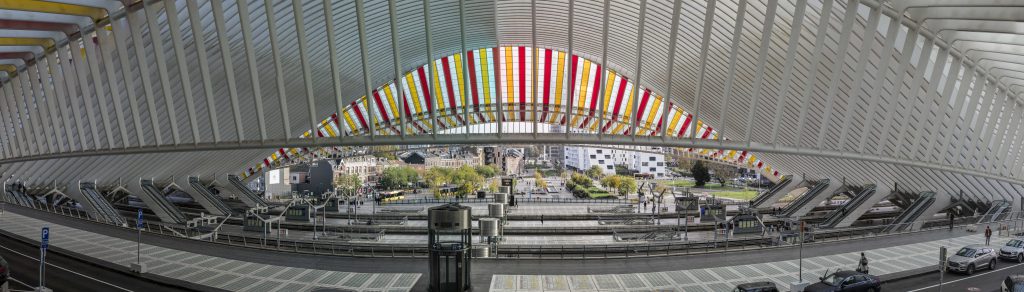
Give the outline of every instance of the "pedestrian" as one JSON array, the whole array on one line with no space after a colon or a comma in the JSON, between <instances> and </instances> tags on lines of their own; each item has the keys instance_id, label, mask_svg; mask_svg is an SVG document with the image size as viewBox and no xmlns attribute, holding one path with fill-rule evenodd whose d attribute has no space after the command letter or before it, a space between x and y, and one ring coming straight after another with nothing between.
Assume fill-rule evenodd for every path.
<instances>
[{"instance_id":1,"label":"pedestrian","mask_svg":"<svg viewBox=\"0 0 1024 292\"><path fill-rule=\"evenodd\" d=\"M540 221L543 226L544 223L544 215L541 215L540 217Z\"/></svg>"},{"instance_id":2,"label":"pedestrian","mask_svg":"<svg viewBox=\"0 0 1024 292\"><path fill-rule=\"evenodd\" d=\"M986 245L990 245L990 241L992 233L992 231L990 228L990 226L986 226L985 233L984 232L985 237Z\"/></svg>"},{"instance_id":3,"label":"pedestrian","mask_svg":"<svg viewBox=\"0 0 1024 292\"><path fill-rule=\"evenodd\" d=\"M646 209L647 207L647 201L643 201L643 208Z\"/></svg>"},{"instance_id":4,"label":"pedestrian","mask_svg":"<svg viewBox=\"0 0 1024 292\"><path fill-rule=\"evenodd\" d=\"M856 270L856 271L861 273L868 274L869 272L868 265L868 261L865 254L862 251L858 266Z\"/></svg>"},{"instance_id":5,"label":"pedestrian","mask_svg":"<svg viewBox=\"0 0 1024 292\"><path fill-rule=\"evenodd\" d=\"M949 231L953 232L954 222L954 213L952 211L948 212L949 222Z\"/></svg>"}]
</instances>

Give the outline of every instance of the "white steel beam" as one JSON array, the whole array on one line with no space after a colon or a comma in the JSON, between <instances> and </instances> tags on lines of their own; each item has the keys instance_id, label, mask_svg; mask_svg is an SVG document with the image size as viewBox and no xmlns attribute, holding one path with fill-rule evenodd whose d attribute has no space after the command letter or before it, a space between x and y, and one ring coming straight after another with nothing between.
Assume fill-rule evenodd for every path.
<instances>
[{"instance_id":1,"label":"white steel beam","mask_svg":"<svg viewBox=\"0 0 1024 292\"><path fill-rule=\"evenodd\" d=\"M305 87L306 99L306 104L309 108L309 138L315 140L316 139L316 103L314 98L312 75L310 72L308 45L306 39L306 31L305 18L302 14L302 1L298 0L292 0L292 13L295 18L295 33L299 40L299 60L302 66L302 82ZM371 121L371 131L370 135L373 135L373 124Z\"/></svg>"},{"instance_id":2,"label":"white steel beam","mask_svg":"<svg viewBox=\"0 0 1024 292\"><path fill-rule=\"evenodd\" d=\"M699 105L704 93L704 84L707 66L708 50L714 18L715 7L717 0L707 0L706 6L703 30L703 34L700 53L699 68L696 91L693 108L694 109L691 113L693 122L690 123L690 133L687 137L692 138L697 135L697 130L696 125L699 118Z\"/></svg>"},{"instance_id":3,"label":"white steel beam","mask_svg":"<svg viewBox=\"0 0 1024 292\"><path fill-rule=\"evenodd\" d=\"M162 92L165 104L172 135L173 143L176 145L181 143L178 126L177 111L174 101L176 99L174 94L170 87L169 75L168 75L161 27L157 23L157 19L159 11L159 7L151 7L143 2L147 23L148 23L150 40L154 50L154 54L157 66L157 71ZM225 62L230 59L230 54L223 54ZM97 91L101 88L97 86Z\"/></svg>"},{"instance_id":4,"label":"white steel beam","mask_svg":"<svg viewBox=\"0 0 1024 292\"><path fill-rule=\"evenodd\" d=\"M819 14L823 16L819 18L818 28L816 34L813 52L813 59L811 69L806 76L818 76L819 64L823 62L823 54L822 52L824 41L828 36L827 32L830 25L826 25L831 19L831 11L834 0L825 0ZM810 103L810 95L814 88L818 78L807 78L804 86L804 90L801 96L801 108L799 112L795 138L791 143L793 145L801 145L803 139L808 110Z\"/></svg>"},{"instance_id":5,"label":"white steel beam","mask_svg":"<svg viewBox=\"0 0 1024 292\"><path fill-rule=\"evenodd\" d=\"M753 99L747 110L746 129L744 139L747 143L751 143L751 135L753 130L755 113L759 107L760 100L762 97L762 88L765 78L765 69L768 58L768 50L771 45L771 35L774 25L774 20L778 6L778 0L767 0L768 5L765 20L764 29L762 33L762 41L760 45L760 49L758 55L758 64L755 75L755 81L752 89ZM695 122L697 117L694 116Z\"/></svg>"},{"instance_id":6,"label":"white steel beam","mask_svg":"<svg viewBox=\"0 0 1024 292\"><path fill-rule=\"evenodd\" d=\"M786 56L782 74L783 78L780 87L780 91L778 95L778 102L776 102L774 109L774 113L771 125L772 125L770 143L774 144L778 144L779 130L781 127L781 121L782 111L790 98L791 84L794 75L792 71L796 64L795 56L800 39L800 33L802 29L807 4L807 0L797 0L795 4L795 10L793 13L793 18L790 31Z\"/></svg>"},{"instance_id":7,"label":"white steel beam","mask_svg":"<svg viewBox=\"0 0 1024 292\"><path fill-rule=\"evenodd\" d=\"M200 77L202 81L208 112L210 126L212 130L214 143L219 143L221 140L220 130L214 98L211 79L212 77L209 68L205 43L205 38L197 5L195 1L186 1L193 38L193 43L196 53L200 71Z\"/></svg>"},{"instance_id":8,"label":"white steel beam","mask_svg":"<svg viewBox=\"0 0 1024 292\"><path fill-rule=\"evenodd\" d=\"M136 95L134 79L134 75L132 75L127 50L127 46L124 42L127 35L124 31L127 25L127 19L120 19L111 24L112 28L112 35L120 61L121 69L121 79L125 82L126 94L129 101L129 109L131 113L136 134L137 146L145 145L141 123L140 116L138 112L140 108L137 101L138 96Z\"/></svg>"},{"instance_id":9,"label":"white steel beam","mask_svg":"<svg viewBox=\"0 0 1024 292\"><path fill-rule=\"evenodd\" d=\"M267 17L268 37L270 42L274 65L276 85L278 92L279 105L281 113L281 120L284 132L284 139L289 140L293 138L291 130L288 104L287 101L287 94L284 80L279 47L277 40L276 24L272 0L264 0L265 13ZM343 114L340 93L337 98L339 112L338 113L339 117ZM344 136L344 130L339 122L339 132L343 132L338 136ZM332 52L332 62L335 57Z\"/></svg>"},{"instance_id":10,"label":"white steel beam","mask_svg":"<svg viewBox=\"0 0 1024 292\"><path fill-rule=\"evenodd\" d=\"M245 140L239 107L238 95L236 85L234 67L231 56L234 54L231 51L227 36L225 20L222 4L220 1L211 1L212 8L221 54L228 91L237 135L236 138L240 142ZM301 18L295 21L300 22Z\"/></svg>"},{"instance_id":11,"label":"white steel beam","mask_svg":"<svg viewBox=\"0 0 1024 292\"><path fill-rule=\"evenodd\" d=\"M719 140L724 139L726 132L727 119L733 93L733 86L736 79L736 65L739 48L743 35L743 27L745 19L745 14L748 1L740 1L735 16L735 21L733 30L728 69L727 77L722 95L724 99L721 103L720 109L718 126Z\"/></svg>"},{"instance_id":12,"label":"white steel beam","mask_svg":"<svg viewBox=\"0 0 1024 292\"><path fill-rule=\"evenodd\" d=\"M263 106L263 99L258 71L258 65L255 55L255 50L253 45L252 30L247 0L241 0L236 2L239 13L239 23L243 37L243 42L245 47L247 64L250 77L256 114L257 124L259 128L260 140L267 140L266 124ZM164 1L164 3L173 3L173 1ZM181 75L187 75L183 71ZM187 78L182 79L187 81ZM186 95L190 98L192 96Z\"/></svg>"},{"instance_id":13,"label":"white steel beam","mask_svg":"<svg viewBox=\"0 0 1024 292\"><path fill-rule=\"evenodd\" d=\"M816 148L822 148L825 134L831 130L831 119L833 114L836 96L839 84L846 67L847 54L850 47L850 36L853 30L853 26L857 21L857 12L858 0L848 0L845 8L845 12L838 42L839 42L838 52L831 69L832 73L826 95L826 102L825 107L816 137ZM857 92L852 91L846 96L849 98L856 95ZM841 149L842 145L838 143L836 149ZM873 30L864 29L873 35ZM873 41L865 41L862 43L869 43ZM862 48L863 52L869 51ZM853 107L848 105L847 107Z\"/></svg>"}]
</instances>

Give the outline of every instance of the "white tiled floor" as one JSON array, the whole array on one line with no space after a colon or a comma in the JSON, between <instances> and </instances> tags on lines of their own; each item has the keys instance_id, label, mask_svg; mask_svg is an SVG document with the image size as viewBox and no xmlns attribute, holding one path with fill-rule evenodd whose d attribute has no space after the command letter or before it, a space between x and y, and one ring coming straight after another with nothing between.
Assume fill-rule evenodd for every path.
<instances>
[{"instance_id":1,"label":"white tiled floor","mask_svg":"<svg viewBox=\"0 0 1024 292\"><path fill-rule=\"evenodd\" d=\"M731 291L737 284L761 281L772 281L784 289L797 280L798 272L798 259L785 261L713 268L630 274L581 275L492 275L491 291L499 292L520 291L670 291ZM882 275L921 268L937 264L938 248L944 245L955 249L965 245L983 242L981 234L891 247L865 251L872 274ZM841 254L808 258L803 260L805 281L819 277L827 269L855 269L859 258L859 252L849 252ZM998 239L993 241L996 247L1004 244L1008 240Z\"/></svg>"},{"instance_id":2,"label":"white tiled floor","mask_svg":"<svg viewBox=\"0 0 1024 292\"><path fill-rule=\"evenodd\" d=\"M421 275L417 273L359 273L310 269L270 265L240 261L143 244L142 248L143 260L147 265L150 273L207 286L233 291L310 291L317 288L331 288L361 291L410 291ZM51 230L50 245L119 265L127 266L136 259L136 246L135 242L71 228L23 216L10 212L5 212L0 218L0 229L31 239L38 238L40 230L43 226L49 226Z\"/></svg>"}]
</instances>

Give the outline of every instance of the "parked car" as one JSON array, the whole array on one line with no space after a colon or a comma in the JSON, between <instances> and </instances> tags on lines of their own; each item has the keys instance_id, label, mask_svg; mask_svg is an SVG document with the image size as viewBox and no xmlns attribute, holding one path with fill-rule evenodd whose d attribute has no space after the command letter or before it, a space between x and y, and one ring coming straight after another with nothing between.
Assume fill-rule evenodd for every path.
<instances>
[{"instance_id":1,"label":"parked car","mask_svg":"<svg viewBox=\"0 0 1024 292\"><path fill-rule=\"evenodd\" d=\"M773 282L756 282L754 283L747 283L738 285L732 292L778 292L777 285Z\"/></svg>"},{"instance_id":2,"label":"parked car","mask_svg":"<svg viewBox=\"0 0 1024 292\"><path fill-rule=\"evenodd\" d=\"M1 256L0 258L0 286L4 285L7 282L9 278L9 271L8 264Z\"/></svg>"},{"instance_id":3,"label":"parked car","mask_svg":"<svg viewBox=\"0 0 1024 292\"><path fill-rule=\"evenodd\" d=\"M854 271L844 271L840 270L820 278L820 281L806 287L803 291L808 292L877 292L881 291L881 281L879 277Z\"/></svg>"},{"instance_id":4,"label":"parked car","mask_svg":"<svg viewBox=\"0 0 1024 292\"><path fill-rule=\"evenodd\" d=\"M1024 292L1024 275L1008 275L1004 280L1001 285L1001 292Z\"/></svg>"},{"instance_id":5,"label":"parked car","mask_svg":"<svg viewBox=\"0 0 1024 292\"><path fill-rule=\"evenodd\" d=\"M1004 246L1000 248L998 256L1002 259L1014 260L1020 263L1024 262L1024 240L1017 239L1013 239L1008 241Z\"/></svg>"},{"instance_id":6,"label":"parked car","mask_svg":"<svg viewBox=\"0 0 1024 292\"><path fill-rule=\"evenodd\" d=\"M970 275L980 268L985 268L994 270L996 268L997 256L995 250L984 245L969 245L958 250L954 255L947 258L946 265L947 271L954 272L961 272Z\"/></svg>"}]
</instances>

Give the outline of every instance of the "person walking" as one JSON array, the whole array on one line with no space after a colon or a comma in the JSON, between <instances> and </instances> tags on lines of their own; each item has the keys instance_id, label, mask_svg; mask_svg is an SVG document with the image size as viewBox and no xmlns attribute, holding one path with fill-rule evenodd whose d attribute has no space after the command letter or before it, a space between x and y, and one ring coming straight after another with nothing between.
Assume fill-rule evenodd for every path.
<instances>
[{"instance_id":1,"label":"person walking","mask_svg":"<svg viewBox=\"0 0 1024 292\"><path fill-rule=\"evenodd\" d=\"M869 272L868 265L868 261L864 252L862 252L861 255L856 271L861 273L868 274Z\"/></svg>"},{"instance_id":2,"label":"person walking","mask_svg":"<svg viewBox=\"0 0 1024 292\"><path fill-rule=\"evenodd\" d=\"M990 245L990 241L992 233L992 231L990 228L990 226L986 226L985 232L984 234L986 243L984 244L989 245Z\"/></svg>"},{"instance_id":3,"label":"person walking","mask_svg":"<svg viewBox=\"0 0 1024 292\"><path fill-rule=\"evenodd\" d=\"M544 215L541 215L540 217L540 221L543 226L544 223Z\"/></svg>"},{"instance_id":4,"label":"person walking","mask_svg":"<svg viewBox=\"0 0 1024 292\"><path fill-rule=\"evenodd\" d=\"M951 210L949 213L948 211L949 223L949 231L953 231L954 225L954 214Z\"/></svg>"}]
</instances>

